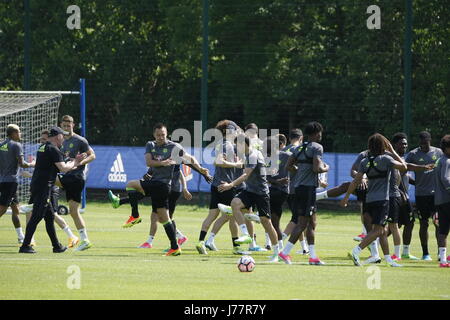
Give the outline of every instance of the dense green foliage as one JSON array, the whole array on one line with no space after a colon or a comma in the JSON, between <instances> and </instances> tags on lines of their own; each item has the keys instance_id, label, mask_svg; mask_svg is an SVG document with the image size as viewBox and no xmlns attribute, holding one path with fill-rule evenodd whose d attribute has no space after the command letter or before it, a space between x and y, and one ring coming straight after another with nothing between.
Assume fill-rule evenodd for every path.
<instances>
[{"instance_id":1,"label":"dense green foliage","mask_svg":"<svg viewBox=\"0 0 450 320\"><path fill-rule=\"evenodd\" d=\"M404 0L322 0L318 1L298 0L210 0L208 125L212 126L221 118L231 118L241 124L256 122L262 128L278 128L285 133L292 127L303 127L309 120L318 120L325 125L325 151L356 152L362 149L369 134L378 131L390 136L403 127L403 55L405 7ZM81 30L69 30L66 26L68 1L31 0L31 63L32 67L31 90L75 90L79 78L87 78L88 136L93 144L142 145L150 138L152 125L157 121L166 121L170 130L179 127L193 129L193 120L200 120L200 97L202 45L202 1L183 0L171 1L160 0L106 1L79 0L76 4L81 8ZM435 142L450 128L449 24L450 7L443 0L414 0L413 51L412 144L418 132L425 129L431 130ZM22 89L24 61L24 7L13 2L4 2L0 8L0 89ZM368 30L366 8L375 3L381 8L381 30ZM63 98L61 113L77 114L77 98Z\"/></svg>"}]
</instances>

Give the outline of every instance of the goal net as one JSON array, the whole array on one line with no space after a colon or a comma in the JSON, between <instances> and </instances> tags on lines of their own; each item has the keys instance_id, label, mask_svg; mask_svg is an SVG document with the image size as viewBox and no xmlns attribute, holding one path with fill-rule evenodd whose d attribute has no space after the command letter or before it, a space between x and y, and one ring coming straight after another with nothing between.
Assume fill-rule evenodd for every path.
<instances>
[{"instance_id":1,"label":"goal net","mask_svg":"<svg viewBox=\"0 0 450 320\"><path fill-rule=\"evenodd\" d=\"M39 143L40 135L43 130L47 130L51 127L57 125L58 117L58 111L62 96L59 92L38 92L0 91L0 141L6 140L6 128L8 124L17 124L20 128L25 161L30 162L35 158ZM30 185L31 179L26 177L26 172L32 173L33 168L28 169L20 169L24 174L19 176L19 182L17 194L21 204L27 204L30 196Z\"/></svg>"}]
</instances>

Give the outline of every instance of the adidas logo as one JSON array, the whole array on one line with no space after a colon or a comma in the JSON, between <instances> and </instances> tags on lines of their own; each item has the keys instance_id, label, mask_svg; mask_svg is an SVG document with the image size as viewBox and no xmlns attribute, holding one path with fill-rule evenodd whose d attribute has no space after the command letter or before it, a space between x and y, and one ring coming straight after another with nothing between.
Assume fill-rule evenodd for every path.
<instances>
[{"instance_id":1,"label":"adidas logo","mask_svg":"<svg viewBox=\"0 0 450 320\"><path fill-rule=\"evenodd\" d=\"M108 176L108 181L111 182L126 182L127 180L127 176L125 173L122 159L120 154L119 152L111 168L111 172Z\"/></svg>"}]
</instances>

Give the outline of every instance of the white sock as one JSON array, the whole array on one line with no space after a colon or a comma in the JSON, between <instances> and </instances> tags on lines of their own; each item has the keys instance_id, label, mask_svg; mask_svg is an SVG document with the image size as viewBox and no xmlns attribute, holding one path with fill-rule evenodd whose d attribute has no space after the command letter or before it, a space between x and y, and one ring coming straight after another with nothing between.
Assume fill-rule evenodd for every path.
<instances>
[{"instance_id":1,"label":"white sock","mask_svg":"<svg viewBox=\"0 0 450 320\"><path fill-rule=\"evenodd\" d=\"M149 237L147 241L146 242L150 244L152 244L153 239L154 241L154 236L150 235L149 235Z\"/></svg>"},{"instance_id":2,"label":"white sock","mask_svg":"<svg viewBox=\"0 0 450 320\"><path fill-rule=\"evenodd\" d=\"M252 248L253 248L257 247L256 238L256 234L254 234L252 238L252 241L249 247Z\"/></svg>"},{"instance_id":3,"label":"white sock","mask_svg":"<svg viewBox=\"0 0 450 320\"><path fill-rule=\"evenodd\" d=\"M285 246L282 252L285 255L289 255L290 252L294 246L294 244L288 241Z\"/></svg>"},{"instance_id":4,"label":"white sock","mask_svg":"<svg viewBox=\"0 0 450 320\"><path fill-rule=\"evenodd\" d=\"M443 264L447 263L447 260L446 247L439 247L439 251L440 263Z\"/></svg>"},{"instance_id":5,"label":"white sock","mask_svg":"<svg viewBox=\"0 0 450 320\"><path fill-rule=\"evenodd\" d=\"M357 254L358 255L360 254L362 250L360 246L358 245L353 249L353 253Z\"/></svg>"},{"instance_id":6,"label":"white sock","mask_svg":"<svg viewBox=\"0 0 450 320\"><path fill-rule=\"evenodd\" d=\"M184 238L184 236L180 230L178 229L176 229L176 235L177 239Z\"/></svg>"},{"instance_id":7,"label":"white sock","mask_svg":"<svg viewBox=\"0 0 450 320\"><path fill-rule=\"evenodd\" d=\"M210 235L207 241L206 242L206 243L210 243L214 242L215 235L214 233L210 233Z\"/></svg>"},{"instance_id":8,"label":"white sock","mask_svg":"<svg viewBox=\"0 0 450 320\"><path fill-rule=\"evenodd\" d=\"M20 239L22 241L24 240L24 236L23 231L21 227L15 229L17 234L19 240Z\"/></svg>"},{"instance_id":9,"label":"white sock","mask_svg":"<svg viewBox=\"0 0 450 320\"><path fill-rule=\"evenodd\" d=\"M272 245L274 255L278 255L279 253L279 251L280 249L278 244L274 244L276 245Z\"/></svg>"},{"instance_id":10,"label":"white sock","mask_svg":"<svg viewBox=\"0 0 450 320\"><path fill-rule=\"evenodd\" d=\"M317 202L319 200L326 199L328 198L327 191L321 191L323 192L316 193L316 198Z\"/></svg>"},{"instance_id":11,"label":"white sock","mask_svg":"<svg viewBox=\"0 0 450 320\"><path fill-rule=\"evenodd\" d=\"M367 235L367 231L363 223L362 228L362 234L363 234Z\"/></svg>"},{"instance_id":12,"label":"white sock","mask_svg":"<svg viewBox=\"0 0 450 320\"><path fill-rule=\"evenodd\" d=\"M395 246L394 247L394 254L398 257L400 257L400 250L401 246L399 245Z\"/></svg>"},{"instance_id":13,"label":"white sock","mask_svg":"<svg viewBox=\"0 0 450 320\"><path fill-rule=\"evenodd\" d=\"M282 241L284 241L287 237L288 239L288 235L283 232L282 235Z\"/></svg>"},{"instance_id":14,"label":"white sock","mask_svg":"<svg viewBox=\"0 0 450 320\"><path fill-rule=\"evenodd\" d=\"M394 262L393 261L390 255L385 255L384 257L386 261L386 262L390 263Z\"/></svg>"},{"instance_id":15,"label":"white sock","mask_svg":"<svg viewBox=\"0 0 450 320\"><path fill-rule=\"evenodd\" d=\"M239 227L242 233L245 235L249 236L249 233L246 225L244 224L240 225L239 226Z\"/></svg>"},{"instance_id":16,"label":"white sock","mask_svg":"<svg viewBox=\"0 0 450 320\"><path fill-rule=\"evenodd\" d=\"M315 259L317 258L315 252L315 246L313 245L309 245L309 248L310 258Z\"/></svg>"},{"instance_id":17,"label":"white sock","mask_svg":"<svg viewBox=\"0 0 450 320\"><path fill-rule=\"evenodd\" d=\"M88 240L87 232L86 228L82 228L84 229L80 229L78 230L81 240L81 241Z\"/></svg>"},{"instance_id":18,"label":"white sock","mask_svg":"<svg viewBox=\"0 0 450 320\"><path fill-rule=\"evenodd\" d=\"M308 245L305 239L300 242L301 244L302 250L304 251L308 251Z\"/></svg>"},{"instance_id":19,"label":"white sock","mask_svg":"<svg viewBox=\"0 0 450 320\"><path fill-rule=\"evenodd\" d=\"M265 237L266 243L265 241L266 246L268 245L272 245L271 244L270 238L268 233L265 233Z\"/></svg>"},{"instance_id":20,"label":"white sock","mask_svg":"<svg viewBox=\"0 0 450 320\"><path fill-rule=\"evenodd\" d=\"M403 255L409 255L409 247L411 246L407 245L404 245L403 248Z\"/></svg>"},{"instance_id":21,"label":"white sock","mask_svg":"<svg viewBox=\"0 0 450 320\"><path fill-rule=\"evenodd\" d=\"M370 247L371 256L374 257L379 257L378 244L378 237L376 240L371 243L369 249Z\"/></svg>"},{"instance_id":22,"label":"white sock","mask_svg":"<svg viewBox=\"0 0 450 320\"><path fill-rule=\"evenodd\" d=\"M63 227L63 231L66 233L69 238L75 238L75 236L68 225L64 228Z\"/></svg>"},{"instance_id":23,"label":"white sock","mask_svg":"<svg viewBox=\"0 0 450 320\"><path fill-rule=\"evenodd\" d=\"M284 245L282 240L279 240L278 242L278 246L279 250L283 250L283 247Z\"/></svg>"}]
</instances>

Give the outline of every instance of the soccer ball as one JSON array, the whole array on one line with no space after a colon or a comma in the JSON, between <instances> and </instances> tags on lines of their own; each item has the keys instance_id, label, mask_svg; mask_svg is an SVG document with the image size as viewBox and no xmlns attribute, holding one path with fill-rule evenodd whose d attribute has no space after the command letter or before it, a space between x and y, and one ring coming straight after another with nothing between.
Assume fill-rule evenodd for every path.
<instances>
[{"instance_id":1,"label":"soccer ball","mask_svg":"<svg viewBox=\"0 0 450 320\"><path fill-rule=\"evenodd\" d=\"M239 260L237 264L239 271L244 272L251 272L253 271L255 267L255 263L254 259L250 256L242 256Z\"/></svg>"}]
</instances>

